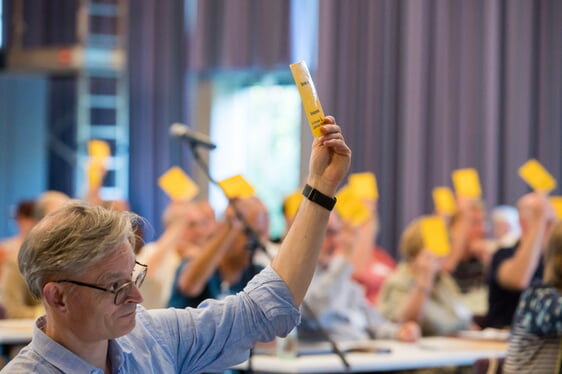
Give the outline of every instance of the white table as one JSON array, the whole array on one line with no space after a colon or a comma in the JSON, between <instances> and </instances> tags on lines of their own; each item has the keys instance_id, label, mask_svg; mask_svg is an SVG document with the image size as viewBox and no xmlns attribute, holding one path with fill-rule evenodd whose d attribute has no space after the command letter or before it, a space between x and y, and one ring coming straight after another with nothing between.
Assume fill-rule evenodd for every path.
<instances>
[{"instance_id":1,"label":"white table","mask_svg":"<svg viewBox=\"0 0 562 374\"><path fill-rule=\"evenodd\" d=\"M31 341L33 328L34 319L5 319L0 321L0 345L7 345L26 344Z\"/></svg>"},{"instance_id":2,"label":"white table","mask_svg":"<svg viewBox=\"0 0 562 374\"><path fill-rule=\"evenodd\" d=\"M394 341L374 341L370 343L379 348L387 348L391 351L387 353L370 353L350 352L346 353L346 357L351 367L351 372L364 372L402 370L435 367L472 365L478 358L505 357L507 349L507 342L488 341L454 338L436 337L434 338L424 338L416 343L402 343ZM282 359L272 355L254 355L251 360L252 368L255 373L332 373L345 372L344 367L339 357L332 353L327 354L321 354L303 355L293 359ZM234 368L244 370L249 366L247 362Z\"/></svg>"}]
</instances>

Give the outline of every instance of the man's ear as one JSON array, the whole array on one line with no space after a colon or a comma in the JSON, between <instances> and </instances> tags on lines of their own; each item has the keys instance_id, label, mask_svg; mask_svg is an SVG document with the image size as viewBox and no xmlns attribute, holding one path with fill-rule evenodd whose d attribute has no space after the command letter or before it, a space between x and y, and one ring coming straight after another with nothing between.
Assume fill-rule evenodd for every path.
<instances>
[{"instance_id":1,"label":"man's ear","mask_svg":"<svg viewBox=\"0 0 562 374\"><path fill-rule=\"evenodd\" d=\"M54 282L48 282L43 289L43 298L46 303L53 309L58 311L63 312L67 311L67 304L66 306L67 298L67 289L62 284Z\"/></svg>"}]
</instances>

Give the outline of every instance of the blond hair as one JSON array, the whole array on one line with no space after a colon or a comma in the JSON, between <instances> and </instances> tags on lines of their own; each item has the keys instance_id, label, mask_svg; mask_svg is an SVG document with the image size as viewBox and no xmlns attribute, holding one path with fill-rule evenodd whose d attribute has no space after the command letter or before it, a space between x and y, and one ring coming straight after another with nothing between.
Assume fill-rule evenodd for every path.
<instances>
[{"instance_id":1,"label":"blond hair","mask_svg":"<svg viewBox=\"0 0 562 374\"><path fill-rule=\"evenodd\" d=\"M400 240L399 247L399 251L403 259L407 261L410 261L416 258L418 254L422 251L424 245L420 222L423 217L419 217L410 222L405 229L402 234Z\"/></svg>"}]
</instances>

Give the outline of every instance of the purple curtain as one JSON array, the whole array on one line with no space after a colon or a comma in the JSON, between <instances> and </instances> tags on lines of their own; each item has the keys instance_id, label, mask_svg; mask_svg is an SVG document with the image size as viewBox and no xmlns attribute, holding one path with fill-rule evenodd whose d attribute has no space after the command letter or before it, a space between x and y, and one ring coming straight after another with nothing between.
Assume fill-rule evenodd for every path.
<instances>
[{"instance_id":1,"label":"purple curtain","mask_svg":"<svg viewBox=\"0 0 562 374\"><path fill-rule=\"evenodd\" d=\"M554 0L526 1L477 0L452 2L447 0L325 0L320 2L319 59L315 82L325 111L334 115L344 129L345 135L354 152L351 172L371 171L376 173L380 191L381 244L394 254L400 232L410 220L421 214L432 213L431 189L439 185L453 186L449 175L456 168L473 167L478 170L486 203L490 207L500 203L512 204L529 189L517 174L518 167L534 156L559 179L562 175L561 141L562 108L562 2Z\"/></svg>"},{"instance_id":2,"label":"purple curtain","mask_svg":"<svg viewBox=\"0 0 562 374\"><path fill-rule=\"evenodd\" d=\"M174 165L181 166L187 173L191 171L191 152L169 136L169 126L175 122L186 122L190 108L187 100L185 63L186 49L186 34L184 28L183 0L172 0L166 1L148 0L143 2L132 1L130 5L130 51L129 56L130 90L130 201L133 210L148 220L153 228L145 231L146 240L150 240L161 231L161 214L168 202L168 198L157 184L157 178Z\"/></svg>"},{"instance_id":3,"label":"purple curtain","mask_svg":"<svg viewBox=\"0 0 562 374\"><path fill-rule=\"evenodd\" d=\"M198 0L197 5L197 14L195 26L191 41L192 51L189 63L191 68L197 71L203 71L215 69L231 70L240 69L273 69L280 66L285 67L290 63L290 0L265 1L261 0Z\"/></svg>"}]
</instances>

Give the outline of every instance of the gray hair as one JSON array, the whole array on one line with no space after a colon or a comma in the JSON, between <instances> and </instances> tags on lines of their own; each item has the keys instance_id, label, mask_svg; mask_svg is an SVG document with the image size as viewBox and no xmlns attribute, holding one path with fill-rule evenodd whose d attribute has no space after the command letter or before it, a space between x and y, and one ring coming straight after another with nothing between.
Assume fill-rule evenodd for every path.
<instances>
[{"instance_id":1,"label":"gray hair","mask_svg":"<svg viewBox=\"0 0 562 374\"><path fill-rule=\"evenodd\" d=\"M36 298L41 298L44 285L49 282L64 277L79 276L110 254L113 250L127 240L133 248L136 239L132 226L140 221L140 217L130 212L120 212L97 206L91 206L81 201L71 201L58 210L48 215L34 227L22 245L18 257L19 268L26 281L31 292Z\"/></svg>"}]
</instances>

